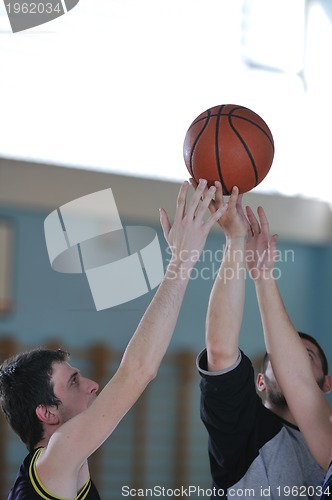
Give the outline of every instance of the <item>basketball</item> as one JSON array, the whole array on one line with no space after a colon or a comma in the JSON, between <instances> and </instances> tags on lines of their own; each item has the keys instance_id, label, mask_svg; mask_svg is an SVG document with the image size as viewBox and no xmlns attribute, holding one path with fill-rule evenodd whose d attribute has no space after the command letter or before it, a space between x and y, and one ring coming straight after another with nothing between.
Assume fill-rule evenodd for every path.
<instances>
[{"instance_id":1,"label":"basketball","mask_svg":"<svg viewBox=\"0 0 332 500\"><path fill-rule=\"evenodd\" d=\"M213 107L200 114L191 124L185 136L183 148L184 161L190 174L197 182L201 178L207 179L209 186L220 180L225 195L230 195L233 186L237 185L241 194L247 192L255 187L265 178L271 167L274 155L274 141L271 131L263 119L253 111L240 105L225 104Z\"/></svg>"}]
</instances>

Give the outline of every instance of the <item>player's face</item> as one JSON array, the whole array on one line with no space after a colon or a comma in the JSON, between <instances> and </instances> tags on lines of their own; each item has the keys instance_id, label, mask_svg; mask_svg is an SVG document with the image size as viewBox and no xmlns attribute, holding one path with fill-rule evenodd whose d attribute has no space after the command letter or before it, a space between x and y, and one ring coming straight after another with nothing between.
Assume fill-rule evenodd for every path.
<instances>
[{"instance_id":1,"label":"player's face","mask_svg":"<svg viewBox=\"0 0 332 500\"><path fill-rule=\"evenodd\" d=\"M268 362L267 368L264 376L264 380L266 389L266 396L268 400L277 405L282 406L287 406L285 398L277 382L270 362ZM319 356L319 352L316 346L306 339L301 339L306 348L311 362L311 367L315 378L319 387L323 390L324 386L325 378L322 367L322 364Z\"/></svg>"},{"instance_id":2,"label":"player's face","mask_svg":"<svg viewBox=\"0 0 332 500\"><path fill-rule=\"evenodd\" d=\"M96 397L99 387L97 383L89 379L82 376L79 371L71 366L67 362L55 363L53 365L52 379L54 386L54 393L58 399L60 399L62 404L59 405L58 409L62 422L63 423L80 413L89 407Z\"/></svg>"},{"instance_id":3,"label":"player's face","mask_svg":"<svg viewBox=\"0 0 332 500\"><path fill-rule=\"evenodd\" d=\"M266 401L278 407L283 408L287 406L287 402L276 380L270 361L269 361L267 365L264 377L265 393Z\"/></svg>"}]
</instances>

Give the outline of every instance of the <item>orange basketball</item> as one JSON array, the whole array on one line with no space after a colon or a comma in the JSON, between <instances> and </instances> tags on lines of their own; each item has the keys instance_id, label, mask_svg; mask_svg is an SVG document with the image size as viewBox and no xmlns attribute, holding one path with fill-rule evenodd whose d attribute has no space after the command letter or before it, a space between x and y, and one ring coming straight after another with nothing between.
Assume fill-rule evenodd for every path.
<instances>
[{"instance_id":1,"label":"orange basketball","mask_svg":"<svg viewBox=\"0 0 332 500\"><path fill-rule=\"evenodd\" d=\"M274 141L271 131L263 119L253 111L245 107L238 105L227 104L213 107L200 114L191 124L186 134L183 147L184 161L191 176L197 181L201 178L207 179L209 186L217 180L221 182L224 194L229 195L234 185L238 186L241 194L247 192L255 187L265 178L271 167L274 155Z\"/></svg>"}]
</instances>

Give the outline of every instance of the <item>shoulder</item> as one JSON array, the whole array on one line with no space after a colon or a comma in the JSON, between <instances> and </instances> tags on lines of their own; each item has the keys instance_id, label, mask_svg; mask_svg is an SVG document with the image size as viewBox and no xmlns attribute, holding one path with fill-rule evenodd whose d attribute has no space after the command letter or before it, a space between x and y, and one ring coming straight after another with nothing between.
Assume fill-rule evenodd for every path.
<instances>
[{"instance_id":1,"label":"shoulder","mask_svg":"<svg viewBox=\"0 0 332 500\"><path fill-rule=\"evenodd\" d=\"M42 449L37 449L27 455L22 463L18 472L16 478L14 485L10 491L8 496L8 500L17 500L24 499L28 498L32 500L41 498L33 488L33 479L31 473L34 468L35 461L41 450Z\"/></svg>"}]
</instances>

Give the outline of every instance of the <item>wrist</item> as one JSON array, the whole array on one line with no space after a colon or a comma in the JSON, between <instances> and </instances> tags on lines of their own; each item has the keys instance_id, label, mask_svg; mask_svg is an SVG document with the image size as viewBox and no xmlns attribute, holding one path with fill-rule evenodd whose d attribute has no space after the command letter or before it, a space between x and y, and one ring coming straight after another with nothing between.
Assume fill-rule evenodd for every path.
<instances>
[{"instance_id":1,"label":"wrist","mask_svg":"<svg viewBox=\"0 0 332 500\"><path fill-rule=\"evenodd\" d=\"M235 262L245 262L246 250L246 238L232 238L226 240L226 244L224 252L224 260Z\"/></svg>"},{"instance_id":2,"label":"wrist","mask_svg":"<svg viewBox=\"0 0 332 500\"><path fill-rule=\"evenodd\" d=\"M178 259L173 256L166 269L165 278L175 280L181 280L185 281L189 279L192 271L197 261L197 260L192 257L187 259Z\"/></svg>"},{"instance_id":3,"label":"wrist","mask_svg":"<svg viewBox=\"0 0 332 500\"><path fill-rule=\"evenodd\" d=\"M233 235L231 236L227 235L226 238L226 247L243 248L245 248L246 244L246 236L244 235Z\"/></svg>"},{"instance_id":4,"label":"wrist","mask_svg":"<svg viewBox=\"0 0 332 500\"><path fill-rule=\"evenodd\" d=\"M250 272L252 278L256 286L256 287L265 288L263 287L269 288L277 286L276 283L276 279L277 279L274 273L274 268L256 268Z\"/></svg>"}]
</instances>

